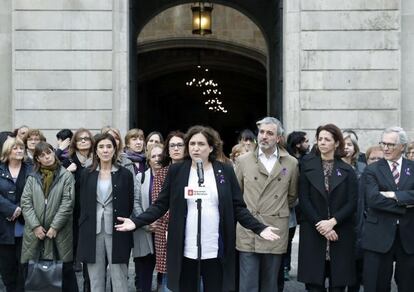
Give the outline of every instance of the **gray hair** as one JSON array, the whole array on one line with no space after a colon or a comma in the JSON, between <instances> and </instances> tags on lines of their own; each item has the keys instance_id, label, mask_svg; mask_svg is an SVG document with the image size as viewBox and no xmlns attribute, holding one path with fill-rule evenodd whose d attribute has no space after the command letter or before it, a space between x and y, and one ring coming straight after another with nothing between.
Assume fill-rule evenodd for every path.
<instances>
[{"instance_id":1,"label":"gray hair","mask_svg":"<svg viewBox=\"0 0 414 292\"><path fill-rule=\"evenodd\" d=\"M383 132L382 137L384 134L393 133L397 133L398 137L398 143L404 145L406 145L408 142L408 137L405 131L401 127L393 126L395 127L390 127L385 129Z\"/></svg>"},{"instance_id":2,"label":"gray hair","mask_svg":"<svg viewBox=\"0 0 414 292\"><path fill-rule=\"evenodd\" d=\"M275 133L279 136L282 136L284 133L284 129L281 122L277 119L273 117L266 117L256 122L257 127L260 127L260 125L265 124L274 124L277 128L277 133Z\"/></svg>"}]
</instances>

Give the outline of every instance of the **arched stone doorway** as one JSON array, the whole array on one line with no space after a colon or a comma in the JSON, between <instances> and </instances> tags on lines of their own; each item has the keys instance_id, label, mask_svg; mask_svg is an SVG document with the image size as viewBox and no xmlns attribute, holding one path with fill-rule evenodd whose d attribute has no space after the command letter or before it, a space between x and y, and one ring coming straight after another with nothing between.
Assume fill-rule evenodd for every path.
<instances>
[{"instance_id":1,"label":"arched stone doorway","mask_svg":"<svg viewBox=\"0 0 414 292\"><path fill-rule=\"evenodd\" d=\"M243 17L254 22L263 39L263 44L246 44L214 38L196 38L189 36L180 37L168 35L157 38L148 37L146 42L136 44L132 39L131 56L130 54L131 67L130 114L131 112L130 127L138 126L148 131L155 129L165 132L177 128L184 130L190 125L197 123L208 124L218 129L223 136L234 136L236 131L245 127L254 128L254 121L263 116L269 114L281 117L282 111L281 78L279 78L281 70L281 33L276 38L274 32L281 30L280 10L277 1L264 1L260 4L250 6L242 1L214 1L244 13ZM185 87L185 82L199 62L200 56L202 65L208 66L212 75L218 80L226 97L225 106L229 110L228 114L206 111L196 92ZM143 28L152 19L167 9L189 1L165 1L156 5L150 1L138 1L131 4L131 37L142 36ZM253 48L263 46L261 51ZM216 9L221 5L215 4Z\"/></svg>"}]
</instances>

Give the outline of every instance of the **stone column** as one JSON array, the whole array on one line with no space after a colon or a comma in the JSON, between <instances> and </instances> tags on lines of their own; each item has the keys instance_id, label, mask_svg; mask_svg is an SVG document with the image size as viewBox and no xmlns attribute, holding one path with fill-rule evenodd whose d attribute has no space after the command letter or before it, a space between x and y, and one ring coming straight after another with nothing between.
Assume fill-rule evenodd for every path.
<instances>
[{"instance_id":1,"label":"stone column","mask_svg":"<svg viewBox=\"0 0 414 292\"><path fill-rule=\"evenodd\" d=\"M0 0L0 76L1 83L0 88L0 131L11 130L13 126L12 123L12 118L13 114L12 107L12 53L12 1L6 0Z\"/></svg>"}]
</instances>

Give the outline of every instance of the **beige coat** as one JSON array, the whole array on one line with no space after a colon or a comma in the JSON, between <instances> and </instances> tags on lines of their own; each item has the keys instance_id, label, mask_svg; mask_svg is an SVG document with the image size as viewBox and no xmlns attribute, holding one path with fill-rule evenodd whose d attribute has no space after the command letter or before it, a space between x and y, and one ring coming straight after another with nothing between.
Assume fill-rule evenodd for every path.
<instances>
[{"instance_id":1,"label":"beige coat","mask_svg":"<svg viewBox=\"0 0 414 292\"><path fill-rule=\"evenodd\" d=\"M245 154L239 158L235 168L237 177L243 192L243 197L249 210L255 218L266 225L280 228L276 233L280 236L280 239L275 241L266 241L251 231L244 228L238 223L237 230L236 246L237 250L247 252L264 253L281 254L285 253L287 248L289 229L288 223L289 219L289 208L294 206L297 198L298 168L298 164L296 159L289 155L287 151L283 149L279 149L279 159L274 166L270 175L258 157L258 151Z\"/></svg>"}]
</instances>

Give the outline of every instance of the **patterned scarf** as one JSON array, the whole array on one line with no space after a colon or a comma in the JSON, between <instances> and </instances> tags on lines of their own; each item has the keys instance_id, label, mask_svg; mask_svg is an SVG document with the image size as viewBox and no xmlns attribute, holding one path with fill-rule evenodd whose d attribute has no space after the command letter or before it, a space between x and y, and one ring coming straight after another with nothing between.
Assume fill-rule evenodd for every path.
<instances>
[{"instance_id":1,"label":"patterned scarf","mask_svg":"<svg viewBox=\"0 0 414 292\"><path fill-rule=\"evenodd\" d=\"M58 162L56 160L55 163L53 165L49 166L42 166L41 165L40 172L42 175L42 186L45 197L47 198L49 194L50 188L53 182L54 177L54 173L59 166Z\"/></svg>"}]
</instances>

